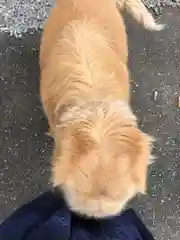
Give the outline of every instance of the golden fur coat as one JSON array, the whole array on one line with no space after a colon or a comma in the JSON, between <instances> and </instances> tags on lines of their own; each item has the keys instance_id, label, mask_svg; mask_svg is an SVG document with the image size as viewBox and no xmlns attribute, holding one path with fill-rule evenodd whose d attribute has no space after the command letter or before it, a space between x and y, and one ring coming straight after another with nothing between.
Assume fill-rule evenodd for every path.
<instances>
[{"instance_id":1,"label":"golden fur coat","mask_svg":"<svg viewBox=\"0 0 180 240\"><path fill-rule=\"evenodd\" d=\"M100 0L92 2L91 0L57 0L55 7L52 11L45 26L41 44L40 58L41 76L40 92L43 106L49 122L51 133L55 141L55 145L52 162L52 180L54 185L60 186L70 207L74 211L87 216L104 217L114 215L121 211L129 199L139 193L144 193L146 189L146 182L148 162L151 154L151 146L152 138L138 129L135 117L129 105L130 95L130 86L127 62L128 56L127 36L123 19L117 8L117 3L112 0ZM150 29L160 30L160 25L156 25L152 17L143 7L139 0L133 0L136 4L120 1L118 7L122 8L127 5L138 20L148 19L142 23ZM142 14L143 18L137 17ZM147 14L145 17L143 10Z\"/></svg>"}]
</instances>

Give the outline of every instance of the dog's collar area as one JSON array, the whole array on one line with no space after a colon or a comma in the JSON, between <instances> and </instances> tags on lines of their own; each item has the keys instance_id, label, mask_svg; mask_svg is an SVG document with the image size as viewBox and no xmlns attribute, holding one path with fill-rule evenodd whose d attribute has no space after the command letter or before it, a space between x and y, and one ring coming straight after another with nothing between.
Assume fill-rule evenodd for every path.
<instances>
[{"instance_id":1,"label":"dog's collar area","mask_svg":"<svg viewBox=\"0 0 180 240\"><path fill-rule=\"evenodd\" d=\"M134 122L137 120L130 107L126 102L119 100L115 101L99 100L93 100L95 101L90 101L82 103L77 103L76 105L72 104L65 104L63 105L58 109L54 112L54 116L53 123L54 121L55 125L58 125L62 123L75 114L76 115L82 111L86 111L90 113L91 113L96 109L98 108L99 110L102 109L103 111L106 110L108 111L110 109L114 112L118 112L123 115L130 119Z\"/></svg>"}]
</instances>

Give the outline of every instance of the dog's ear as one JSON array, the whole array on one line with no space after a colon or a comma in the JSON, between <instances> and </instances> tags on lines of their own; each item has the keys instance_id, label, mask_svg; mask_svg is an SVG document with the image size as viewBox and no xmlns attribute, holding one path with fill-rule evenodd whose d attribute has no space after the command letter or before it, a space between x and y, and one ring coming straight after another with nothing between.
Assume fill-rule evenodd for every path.
<instances>
[{"instance_id":1,"label":"dog's ear","mask_svg":"<svg viewBox=\"0 0 180 240\"><path fill-rule=\"evenodd\" d=\"M51 173L52 175L51 177L53 186L55 187L60 185L64 183L66 180L68 176L70 170L70 166L71 146L71 141L69 133L65 128L59 128L59 126L56 132L55 130L55 147L53 152L52 161L52 169Z\"/></svg>"},{"instance_id":2,"label":"dog's ear","mask_svg":"<svg viewBox=\"0 0 180 240\"><path fill-rule=\"evenodd\" d=\"M92 150L95 149L96 145L97 144L95 139L91 136L92 134L90 129L85 128L83 124L79 125L75 125L68 127L70 128L59 128L59 132L60 136L59 138L57 132L56 135L56 139L55 137L56 146L54 150L52 165L52 181L54 186L57 186L64 183L67 180L69 173L70 175L74 168L73 166L78 165L82 158L83 159L84 165L89 169L93 168L93 164L95 161L94 162L88 161L89 157L87 156L91 155Z\"/></svg>"},{"instance_id":3,"label":"dog's ear","mask_svg":"<svg viewBox=\"0 0 180 240\"><path fill-rule=\"evenodd\" d=\"M64 156L60 156L59 158L53 159L52 168L52 183L54 187L58 186L64 183L66 180L68 176L70 168L70 164L69 159L65 159Z\"/></svg>"},{"instance_id":4,"label":"dog's ear","mask_svg":"<svg viewBox=\"0 0 180 240\"><path fill-rule=\"evenodd\" d=\"M147 173L149 162L151 158L152 143L154 142L154 139L148 135L139 130L135 128L134 128L131 133L131 136L134 140L134 146L135 147L131 148L130 155L132 156L130 156L132 163L132 176L138 188L138 191L141 193L146 194L147 188Z\"/></svg>"},{"instance_id":5,"label":"dog's ear","mask_svg":"<svg viewBox=\"0 0 180 240\"><path fill-rule=\"evenodd\" d=\"M145 194L146 192L147 171L148 169L149 161L151 158L151 151L153 139L148 135L144 133L135 127L131 126L133 127L125 127L121 133L119 134L120 136L120 142L119 155L123 153L124 154L128 157L128 167L127 171L131 174L131 177L137 187L137 192Z\"/></svg>"}]
</instances>

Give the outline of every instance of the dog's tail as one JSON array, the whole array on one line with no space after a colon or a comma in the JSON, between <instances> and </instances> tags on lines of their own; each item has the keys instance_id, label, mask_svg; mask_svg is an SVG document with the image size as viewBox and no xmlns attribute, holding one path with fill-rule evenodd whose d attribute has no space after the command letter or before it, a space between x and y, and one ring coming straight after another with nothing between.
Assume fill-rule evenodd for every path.
<instances>
[{"instance_id":1,"label":"dog's tail","mask_svg":"<svg viewBox=\"0 0 180 240\"><path fill-rule=\"evenodd\" d=\"M153 31L159 31L164 29L165 27L165 25L161 24L157 24L154 19L152 15L150 14L145 6L141 0L117 0L117 4L120 9L121 10L125 9L128 12L139 22L147 29Z\"/></svg>"}]
</instances>

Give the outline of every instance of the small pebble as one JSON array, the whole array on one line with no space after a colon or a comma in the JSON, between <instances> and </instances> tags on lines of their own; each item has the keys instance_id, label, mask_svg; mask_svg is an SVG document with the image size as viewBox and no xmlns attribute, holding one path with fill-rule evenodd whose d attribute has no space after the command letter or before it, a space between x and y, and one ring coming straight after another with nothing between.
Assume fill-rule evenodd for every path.
<instances>
[{"instance_id":1,"label":"small pebble","mask_svg":"<svg viewBox=\"0 0 180 240\"><path fill-rule=\"evenodd\" d=\"M157 101L158 93L158 91L156 89L153 93L153 97L154 101Z\"/></svg>"},{"instance_id":2,"label":"small pebble","mask_svg":"<svg viewBox=\"0 0 180 240\"><path fill-rule=\"evenodd\" d=\"M178 98L178 108L180 108L180 95Z\"/></svg>"}]
</instances>

